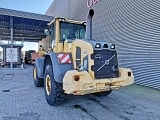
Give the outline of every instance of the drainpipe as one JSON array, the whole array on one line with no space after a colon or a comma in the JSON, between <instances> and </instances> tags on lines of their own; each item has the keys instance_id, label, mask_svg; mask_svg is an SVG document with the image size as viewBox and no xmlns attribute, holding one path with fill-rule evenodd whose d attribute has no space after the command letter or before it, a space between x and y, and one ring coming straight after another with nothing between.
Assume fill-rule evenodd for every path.
<instances>
[{"instance_id":1,"label":"drainpipe","mask_svg":"<svg viewBox=\"0 0 160 120\"><path fill-rule=\"evenodd\" d=\"M91 11L90 9L86 18L86 30L85 39L92 39L92 18L94 15L94 11L92 8Z\"/></svg>"}]
</instances>

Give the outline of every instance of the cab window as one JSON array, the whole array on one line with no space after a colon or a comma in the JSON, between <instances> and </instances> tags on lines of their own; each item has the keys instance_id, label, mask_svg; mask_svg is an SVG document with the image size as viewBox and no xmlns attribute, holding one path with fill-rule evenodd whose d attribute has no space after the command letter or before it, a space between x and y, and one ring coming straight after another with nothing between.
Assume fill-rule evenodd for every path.
<instances>
[{"instance_id":1,"label":"cab window","mask_svg":"<svg viewBox=\"0 0 160 120\"><path fill-rule=\"evenodd\" d=\"M60 27L60 40L63 41L67 39L73 39L77 38L78 39L84 39L85 37L85 26L81 24L77 24L64 22L61 21L60 24L61 22Z\"/></svg>"}]
</instances>

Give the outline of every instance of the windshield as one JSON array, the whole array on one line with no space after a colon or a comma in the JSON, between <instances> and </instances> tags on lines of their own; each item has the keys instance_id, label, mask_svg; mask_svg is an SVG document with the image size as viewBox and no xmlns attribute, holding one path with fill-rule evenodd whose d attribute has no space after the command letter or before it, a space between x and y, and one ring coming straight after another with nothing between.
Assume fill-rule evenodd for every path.
<instances>
[{"instance_id":1,"label":"windshield","mask_svg":"<svg viewBox=\"0 0 160 120\"><path fill-rule=\"evenodd\" d=\"M70 23L64 22L59 22L61 23L60 26L60 40L63 41L67 39L74 39L75 38L80 39L84 39L85 37L85 26L81 24Z\"/></svg>"}]
</instances>

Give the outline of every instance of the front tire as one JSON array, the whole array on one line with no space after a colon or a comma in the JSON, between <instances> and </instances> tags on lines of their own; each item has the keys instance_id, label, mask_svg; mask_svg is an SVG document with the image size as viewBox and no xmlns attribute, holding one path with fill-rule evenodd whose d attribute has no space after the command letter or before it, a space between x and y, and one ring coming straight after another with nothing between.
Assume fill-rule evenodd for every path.
<instances>
[{"instance_id":1,"label":"front tire","mask_svg":"<svg viewBox=\"0 0 160 120\"><path fill-rule=\"evenodd\" d=\"M45 68L45 73L44 77L45 75L44 79L45 77L44 81L45 95L47 103L52 106L60 105L65 101L66 97L66 95L63 90L62 85L62 84L55 81L54 76L54 75L51 65L47 65L46 70Z\"/></svg>"},{"instance_id":2,"label":"front tire","mask_svg":"<svg viewBox=\"0 0 160 120\"><path fill-rule=\"evenodd\" d=\"M43 87L44 86L44 82L43 78L40 78L38 77L37 68L35 64L33 68L33 73L34 85L37 87Z\"/></svg>"}]
</instances>

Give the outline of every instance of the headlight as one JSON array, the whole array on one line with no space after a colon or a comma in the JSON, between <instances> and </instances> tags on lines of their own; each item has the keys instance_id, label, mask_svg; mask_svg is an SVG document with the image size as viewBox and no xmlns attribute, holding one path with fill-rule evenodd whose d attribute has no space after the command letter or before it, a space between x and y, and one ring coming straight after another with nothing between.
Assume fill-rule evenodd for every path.
<instances>
[{"instance_id":1,"label":"headlight","mask_svg":"<svg viewBox=\"0 0 160 120\"><path fill-rule=\"evenodd\" d=\"M99 43L98 42L95 46L95 48L101 48L101 44Z\"/></svg>"},{"instance_id":2,"label":"headlight","mask_svg":"<svg viewBox=\"0 0 160 120\"><path fill-rule=\"evenodd\" d=\"M115 45L113 43L110 47L111 49L115 49Z\"/></svg>"}]
</instances>

